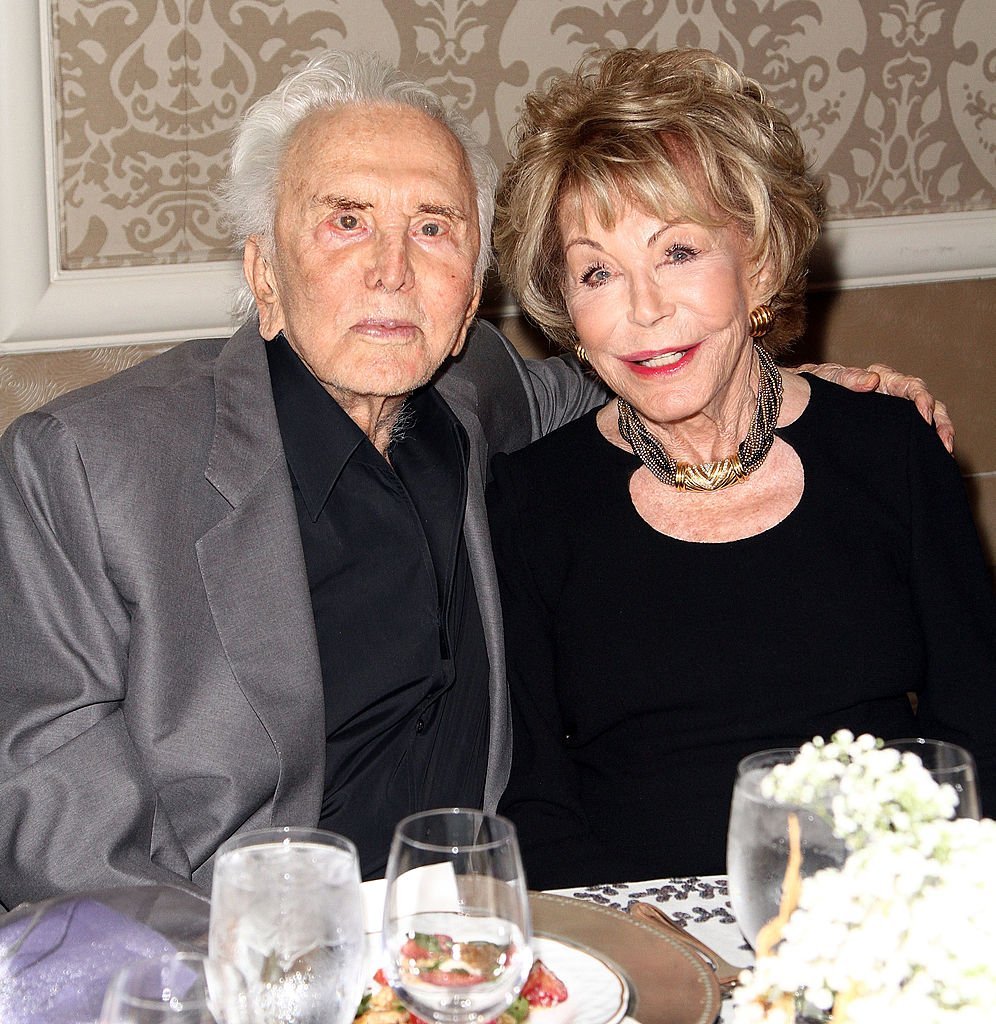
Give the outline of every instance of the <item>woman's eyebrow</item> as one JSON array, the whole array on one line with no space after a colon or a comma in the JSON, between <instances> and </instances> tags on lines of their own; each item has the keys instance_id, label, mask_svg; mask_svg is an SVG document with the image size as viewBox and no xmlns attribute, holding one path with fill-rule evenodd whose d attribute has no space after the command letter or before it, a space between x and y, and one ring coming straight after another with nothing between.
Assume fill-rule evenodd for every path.
<instances>
[{"instance_id":1,"label":"woman's eyebrow","mask_svg":"<svg viewBox=\"0 0 996 1024\"><path fill-rule=\"evenodd\" d=\"M566 245L564 251L565 253L574 246L587 246L598 250L604 252L604 248L596 241L585 236L578 236L570 240Z\"/></svg>"},{"instance_id":2,"label":"woman's eyebrow","mask_svg":"<svg viewBox=\"0 0 996 1024\"><path fill-rule=\"evenodd\" d=\"M666 223L651 235L646 242L648 248L653 247L660 238L664 234L674 226L672 224Z\"/></svg>"}]
</instances>

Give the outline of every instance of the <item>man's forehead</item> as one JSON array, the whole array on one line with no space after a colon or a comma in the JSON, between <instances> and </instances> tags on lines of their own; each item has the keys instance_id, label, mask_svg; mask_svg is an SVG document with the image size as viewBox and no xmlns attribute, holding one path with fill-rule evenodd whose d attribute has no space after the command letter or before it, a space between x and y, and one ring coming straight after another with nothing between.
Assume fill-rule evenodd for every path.
<instances>
[{"instance_id":1,"label":"man's forehead","mask_svg":"<svg viewBox=\"0 0 996 1024\"><path fill-rule=\"evenodd\" d=\"M370 209L388 215L414 217L423 212L451 215L452 219L470 224L477 221L476 187L462 147L445 127L414 108L352 105L337 110L317 112L302 121L293 135L280 172L277 201L279 219L304 217L308 222L341 209Z\"/></svg>"},{"instance_id":2,"label":"man's forehead","mask_svg":"<svg viewBox=\"0 0 996 1024\"><path fill-rule=\"evenodd\" d=\"M446 192L436 202L451 206L456 196L474 192L473 179L462 147L447 127L421 111L407 106L371 104L352 104L332 110L319 111L308 116L295 129L285 156L281 177L284 183L314 181L333 175L344 178L369 179L372 186L386 182L432 184L435 190ZM337 193L339 189L321 189L316 195Z\"/></svg>"}]
</instances>

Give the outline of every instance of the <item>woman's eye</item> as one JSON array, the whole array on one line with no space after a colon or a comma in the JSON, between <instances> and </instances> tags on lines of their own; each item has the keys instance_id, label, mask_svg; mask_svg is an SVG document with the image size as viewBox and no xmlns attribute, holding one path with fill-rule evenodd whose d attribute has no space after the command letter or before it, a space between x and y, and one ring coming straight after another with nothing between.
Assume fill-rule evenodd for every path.
<instances>
[{"instance_id":1,"label":"woman's eye","mask_svg":"<svg viewBox=\"0 0 996 1024\"><path fill-rule=\"evenodd\" d=\"M609 279L610 273L604 265L597 264L587 268L581 275L579 279L580 283L589 287L596 287L602 284Z\"/></svg>"},{"instance_id":2,"label":"woman's eye","mask_svg":"<svg viewBox=\"0 0 996 1024\"><path fill-rule=\"evenodd\" d=\"M336 221L336 225L340 228L347 231L355 230L359 225L359 220L356 215L349 213L340 214Z\"/></svg>"},{"instance_id":3,"label":"woman's eye","mask_svg":"<svg viewBox=\"0 0 996 1024\"><path fill-rule=\"evenodd\" d=\"M687 244L676 243L671 246L665 251L671 263L679 264L687 262L699 254L699 250Z\"/></svg>"}]
</instances>

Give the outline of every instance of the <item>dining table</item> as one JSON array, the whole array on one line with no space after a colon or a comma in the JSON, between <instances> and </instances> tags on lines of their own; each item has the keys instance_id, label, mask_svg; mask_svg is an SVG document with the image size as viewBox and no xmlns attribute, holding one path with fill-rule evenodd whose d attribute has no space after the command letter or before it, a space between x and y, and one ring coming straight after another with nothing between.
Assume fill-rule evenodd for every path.
<instances>
[{"instance_id":1,"label":"dining table","mask_svg":"<svg viewBox=\"0 0 996 1024\"><path fill-rule=\"evenodd\" d=\"M115 970L130 959L156 957L178 948L206 952L210 903L206 896L186 889L161 885L126 887L68 895L20 907L0 919L0 1020L5 1024L92 1024L98 1014L103 990ZM659 929L628 912L634 903L647 903L662 909L682 928L734 964L748 966L753 959L730 910L726 879L717 875L610 884L530 894L534 933L587 952L617 970L628 992L627 1015L612 1018L630 1024L711 1024L729 1021L729 1000L721 991L711 966L678 935Z\"/></svg>"},{"instance_id":2,"label":"dining table","mask_svg":"<svg viewBox=\"0 0 996 1024\"><path fill-rule=\"evenodd\" d=\"M700 940L731 964L745 968L753 966L753 951L740 932L731 908L726 877L713 875L606 884L555 890L540 896L574 901L591 907L626 912L636 903L650 904L662 910L689 935ZM642 1024L670 1024L674 1020L696 1020L689 1007L675 1007L667 995L675 980L666 966L656 970L651 966L634 984L632 1018ZM690 949L685 952L704 973L709 984L703 985L715 995L703 1004L702 1019L709 1016L713 1002L718 1004L717 1014L710 1019L722 1024L728 1024L731 1019L729 989L717 993L711 970L700 955ZM653 961L656 949L644 946L642 938L626 935L617 946L597 950L608 958L615 955L624 974L637 969L630 966L638 952ZM542 921L537 927L534 902L534 928L542 931ZM667 957L668 964L674 965L674 957ZM674 996L680 1001L684 992Z\"/></svg>"}]
</instances>

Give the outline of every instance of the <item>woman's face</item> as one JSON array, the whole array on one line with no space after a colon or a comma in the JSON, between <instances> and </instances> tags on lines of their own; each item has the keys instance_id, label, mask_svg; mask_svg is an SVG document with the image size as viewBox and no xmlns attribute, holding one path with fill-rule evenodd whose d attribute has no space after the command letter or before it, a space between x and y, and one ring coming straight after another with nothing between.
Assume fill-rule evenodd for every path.
<instances>
[{"instance_id":1,"label":"woman's face","mask_svg":"<svg viewBox=\"0 0 996 1024\"><path fill-rule=\"evenodd\" d=\"M584 201L578 214L569 203L561 207L560 226L566 260L565 300L580 341L599 376L652 423L694 423L701 416L722 420L730 402L739 400L749 386L752 349L748 324L748 312L767 296L762 293L764 275L753 274L745 259L743 238L732 228L711 228L692 223L673 223L631 207L624 208L611 230L601 225L591 205Z\"/></svg>"}]
</instances>

